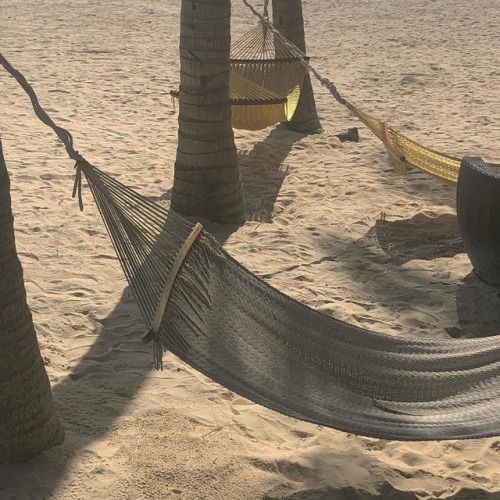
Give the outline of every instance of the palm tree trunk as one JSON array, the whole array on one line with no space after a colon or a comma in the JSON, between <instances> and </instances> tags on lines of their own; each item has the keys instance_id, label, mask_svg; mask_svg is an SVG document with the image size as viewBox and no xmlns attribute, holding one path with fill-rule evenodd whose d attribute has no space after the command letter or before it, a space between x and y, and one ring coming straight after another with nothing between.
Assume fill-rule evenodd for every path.
<instances>
[{"instance_id":1,"label":"palm tree trunk","mask_svg":"<svg viewBox=\"0 0 500 500\"><path fill-rule=\"evenodd\" d=\"M172 208L180 213L204 217L218 223L240 223L244 221L245 214L242 187L232 126L229 87L230 55L230 30L231 8L230 0L212 0L208 3L195 0L183 0L181 10L180 54L181 68L178 143L172 199Z\"/></svg>"},{"instance_id":2,"label":"palm tree trunk","mask_svg":"<svg viewBox=\"0 0 500 500\"><path fill-rule=\"evenodd\" d=\"M50 386L38 345L30 310L27 304L22 268L16 252L10 193L10 184L0 141L0 463L4 463L27 460L48 448L62 442L64 434L53 406Z\"/></svg>"},{"instance_id":3,"label":"palm tree trunk","mask_svg":"<svg viewBox=\"0 0 500 500\"><path fill-rule=\"evenodd\" d=\"M279 31L306 54L305 33L301 0L272 0L273 14L273 24ZM294 115L291 121L287 123L288 128L295 131L305 133L319 133L323 130L317 113L315 101L310 75L306 73L298 105Z\"/></svg>"}]
</instances>

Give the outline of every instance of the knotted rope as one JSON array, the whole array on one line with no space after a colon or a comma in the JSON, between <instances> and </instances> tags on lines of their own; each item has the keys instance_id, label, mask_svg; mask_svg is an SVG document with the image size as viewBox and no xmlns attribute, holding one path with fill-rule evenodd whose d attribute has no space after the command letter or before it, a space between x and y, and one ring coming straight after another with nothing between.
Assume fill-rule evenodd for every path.
<instances>
[{"instance_id":1,"label":"knotted rope","mask_svg":"<svg viewBox=\"0 0 500 500\"><path fill-rule=\"evenodd\" d=\"M57 125L46 112L40 104L37 94L21 72L18 70L0 53L0 63L11 76L15 78L30 98L36 116L45 124L50 127L65 146L68 156L75 161L75 178L72 195L73 198L77 197L79 205L81 211L83 211L82 186L82 170L86 165L90 165L85 159L74 147L72 134L67 130Z\"/></svg>"}]
</instances>

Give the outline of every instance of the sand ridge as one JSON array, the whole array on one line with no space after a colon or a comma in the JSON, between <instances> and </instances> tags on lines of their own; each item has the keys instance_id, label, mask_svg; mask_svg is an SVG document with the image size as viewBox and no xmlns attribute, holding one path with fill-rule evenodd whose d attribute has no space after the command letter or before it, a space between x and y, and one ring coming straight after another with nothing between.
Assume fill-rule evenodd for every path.
<instances>
[{"instance_id":1,"label":"sand ridge","mask_svg":"<svg viewBox=\"0 0 500 500\"><path fill-rule=\"evenodd\" d=\"M84 191L85 212L81 213L71 196L73 167L52 132L34 118L27 98L10 77L0 71L0 132L11 177L18 249L24 267L28 296L58 408L68 434L65 444L26 464L0 467L0 499L278 498L313 499L500 499L499 439L423 443L399 443L353 436L287 418L253 404L212 382L168 354L165 372L153 372L150 348L139 341L145 327L88 191ZM250 221L239 229L211 227L232 255L278 288L313 307L352 323L396 335L423 336L475 335L499 332L497 292L475 280L455 229L454 189L413 170L407 177L398 177L388 168L381 143L316 85L318 108L326 133L308 138L281 128L257 132L235 131ZM169 199L175 156L177 120L168 92L178 84L179 2L154 0L60 2L56 0L3 0L0 19L0 50L27 76L54 119L73 133L77 148L92 162L154 199ZM397 0L356 1L304 0L308 46L315 64L358 106L384 119L422 143L457 155L479 153L487 159L500 159L500 128L494 114L499 108L498 69L498 0L451 1ZM242 34L253 21L241 3L233 2L233 34ZM360 126L361 143L340 143L334 135L351 126Z\"/></svg>"}]
</instances>

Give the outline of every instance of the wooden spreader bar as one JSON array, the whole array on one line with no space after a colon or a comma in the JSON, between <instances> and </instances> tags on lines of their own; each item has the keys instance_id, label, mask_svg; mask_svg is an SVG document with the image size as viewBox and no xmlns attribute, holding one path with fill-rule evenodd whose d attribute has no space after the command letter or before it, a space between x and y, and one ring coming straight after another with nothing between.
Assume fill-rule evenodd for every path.
<instances>
[{"instance_id":1,"label":"wooden spreader bar","mask_svg":"<svg viewBox=\"0 0 500 500\"><path fill-rule=\"evenodd\" d=\"M143 335L142 340L146 343L150 342L159 332L168 303L173 286L184 261L189 251L203 230L203 225L197 222L192 231L179 250L166 281L160 297L153 321L148 331Z\"/></svg>"}]
</instances>

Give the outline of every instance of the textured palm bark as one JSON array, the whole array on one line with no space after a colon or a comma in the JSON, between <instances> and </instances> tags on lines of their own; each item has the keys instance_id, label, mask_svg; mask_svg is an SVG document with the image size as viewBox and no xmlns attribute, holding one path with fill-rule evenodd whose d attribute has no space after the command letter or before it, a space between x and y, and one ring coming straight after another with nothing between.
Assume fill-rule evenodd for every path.
<instances>
[{"instance_id":1,"label":"textured palm bark","mask_svg":"<svg viewBox=\"0 0 500 500\"><path fill-rule=\"evenodd\" d=\"M245 215L242 186L231 120L231 109L229 87L230 55L230 30L231 8L230 0L215 0L204 2L183 0L181 10L180 55L181 64L178 142L172 197L172 208L181 214L200 216L219 223L240 223L244 221Z\"/></svg>"},{"instance_id":2,"label":"textured palm bark","mask_svg":"<svg viewBox=\"0 0 500 500\"><path fill-rule=\"evenodd\" d=\"M304 25L302 7L302 0L272 0L273 14L273 25L286 37L306 54L306 49ZM291 121L287 123L288 128L292 130L304 133L318 133L322 131L322 127L317 113L316 106L310 75L306 73L298 105L294 115Z\"/></svg>"},{"instance_id":3,"label":"textured palm bark","mask_svg":"<svg viewBox=\"0 0 500 500\"><path fill-rule=\"evenodd\" d=\"M38 344L30 311L27 303L22 268L16 252L10 193L10 184L0 141L0 463L24 461L63 441L64 434L58 418L54 409L50 386Z\"/></svg>"}]
</instances>

